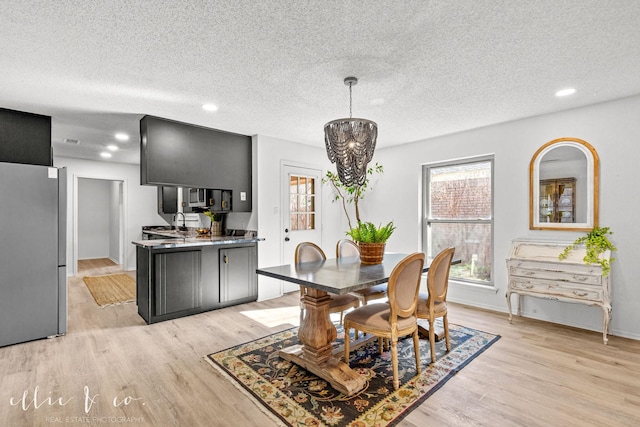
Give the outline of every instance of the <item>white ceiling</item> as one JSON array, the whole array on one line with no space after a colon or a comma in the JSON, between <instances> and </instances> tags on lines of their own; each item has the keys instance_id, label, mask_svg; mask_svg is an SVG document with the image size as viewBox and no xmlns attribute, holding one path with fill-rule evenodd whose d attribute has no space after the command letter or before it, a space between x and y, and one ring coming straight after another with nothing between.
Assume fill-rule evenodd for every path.
<instances>
[{"instance_id":1,"label":"white ceiling","mask_svg":"<svg viewBox=\"0 0 640 427\"><path fill-rule=\"evenodd\" d=\"M322 146L324 123L349 115L348 89L342 79L352 75L360 78L353 90L353 115L378 122L380 148L521 118L582 106L640 93L640 0L590 0L326 1L261 1L127 0L100 1L2 0L0 4L0 107L52 115L54 154L95 160L117 131L125 131L133 136L110 161L137 163L139 156L138 119L147 114L248 135L259 134ZM556 98L554 92L570 85L578 90L572 97ZM205 102L215 103L220 110L207 113L199 107ZM64 144L64 138L80 140L78 145Z\"/></svg>"}]
</instances>

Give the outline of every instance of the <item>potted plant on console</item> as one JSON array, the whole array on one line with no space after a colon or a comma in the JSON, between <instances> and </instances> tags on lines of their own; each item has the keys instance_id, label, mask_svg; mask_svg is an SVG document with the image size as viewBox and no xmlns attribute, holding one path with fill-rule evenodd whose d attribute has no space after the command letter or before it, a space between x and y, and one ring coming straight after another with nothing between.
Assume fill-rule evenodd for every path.
<instances>
[{"instance_id":1,"label":"potted plant on console","mask_svg":"<svg viewBox=\"0 0 640 427\"><path fill-rule=\"evenodd\" d=\"M596 227L584 236L580 237L562 251L558 257L561 261L567 258L571 251L584 244L586 252L583 261L588 265L593 264L597 264L601 266L603 276L607 276L610 271L610 262L614 261L614 258L602 258L601 255L607 251L613 252L617 249L606 236L613 234L608 227Z\"/></svg>"}]
</instances>

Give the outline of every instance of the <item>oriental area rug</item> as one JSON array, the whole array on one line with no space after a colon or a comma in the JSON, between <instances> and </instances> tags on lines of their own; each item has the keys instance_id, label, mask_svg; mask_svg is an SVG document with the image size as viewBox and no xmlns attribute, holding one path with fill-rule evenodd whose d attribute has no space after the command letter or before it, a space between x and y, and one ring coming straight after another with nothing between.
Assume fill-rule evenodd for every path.
<instances>
[{"instance_id":1,"label":"oriental area rug","mask_svg":"<svg viewBox=\"0 0 640 427\"><path fill-rule=\"evenodd\" d=\"M398 344L400 388L394 392L390 350L379 354L377 340L351 352L350 366L368 379L364 389L355 395L348 397L332 388L327 382L295 364L280 358L277 350L298 344L297 327L206 356L211 364L229 377L276 421L285 426L394 426L476 357L498 340L499 336L450 323L451 351L447 353L444 339L436 344L437 360L432 365L428 339L420 339L421 374L416 375L412 338L401 339ZM341 346L345 335L342 328L337 325L338 333L337 346Z\"/></svg>"},{"instance_id":2,"label":"oriental area rug","mask_svg":"<svg viewBox=\"0 0 640 427\"><path fill-rule=\"evenodd\" d=\"M123 273L115 274L97 276L86 276L82 278L97 304L101 307L135 301L136 295L136 281L128 275Z\"/></svg>"}]
</instances>

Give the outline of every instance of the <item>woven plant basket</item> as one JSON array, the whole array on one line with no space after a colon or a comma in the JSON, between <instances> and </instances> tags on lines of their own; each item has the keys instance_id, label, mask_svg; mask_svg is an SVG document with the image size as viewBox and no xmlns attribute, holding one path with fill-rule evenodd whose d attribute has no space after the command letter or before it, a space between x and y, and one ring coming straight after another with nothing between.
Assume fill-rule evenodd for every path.
<instances>
[{"instance_id":1,"label":"woven plant basket","mask_svg":"<svg viewBox=\"0 0 640 427\"><path fill-rule=\"evenodd\" d=\"M362 264L381 264L383 259L385 247L385 243L371 243L357 242L360 249L360 259Z\"/></svg>"}]
</instances>

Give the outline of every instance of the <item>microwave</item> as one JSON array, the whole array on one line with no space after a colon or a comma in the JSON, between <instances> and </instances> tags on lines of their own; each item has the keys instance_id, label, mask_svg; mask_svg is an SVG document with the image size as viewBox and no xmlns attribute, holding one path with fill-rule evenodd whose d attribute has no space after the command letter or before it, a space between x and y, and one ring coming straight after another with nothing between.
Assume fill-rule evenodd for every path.
<instances>
[{"instance_id":1,"label":"microwave","mask_svg":"<svg viewBox=\"0 0 640 427\"><path fill-rule=\"evenodd\" d=\"M202 188L189 188L188 190L187 205L190 207L207 207L206 189Z\"/></svg>"}]
</instances>

